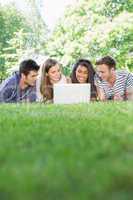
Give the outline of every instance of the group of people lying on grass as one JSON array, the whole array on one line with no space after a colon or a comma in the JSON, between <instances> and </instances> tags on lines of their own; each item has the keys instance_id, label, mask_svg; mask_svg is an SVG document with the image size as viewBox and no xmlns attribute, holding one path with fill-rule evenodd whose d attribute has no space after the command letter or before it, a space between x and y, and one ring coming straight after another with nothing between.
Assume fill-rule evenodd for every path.
<instances>
[{"instance_id":1,"label":"group of people lying on grass","mask_svg":"<svg viewBox=\"0 0 133 200\"><path fill-rule=\"evenodd\" d=\"M49 58L40 66L32 59L25 60L21 62L19 67L19 71L14 73L13 75L2 82L0 86L0 102L10 103L25 102L42 102L46 103L51 102L52 104L53 98L53 85L59 83L57 84L68 83L77 83L81 84L86 83L90 83L91 87L91 101L99 100L100 101L106 101L110 100L117 101L129 100L133 100L133 74L125 70L116 70L116 63L114 59L110 56L106 56L96 61L96 72L92 64L88 59L81 59L77 61L73 67L70 77L66 77L62 72L60 64L54 59Z\"/></svg>"}]
</instances>

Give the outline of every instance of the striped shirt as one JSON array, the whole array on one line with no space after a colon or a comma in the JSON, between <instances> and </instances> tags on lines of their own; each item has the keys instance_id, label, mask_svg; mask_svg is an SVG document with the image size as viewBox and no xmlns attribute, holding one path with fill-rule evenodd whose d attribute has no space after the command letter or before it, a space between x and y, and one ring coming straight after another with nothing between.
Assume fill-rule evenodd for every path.
<instances>
[{"instance_id":1,"label":"striped shirt","mask_svg":"<svg viewBox=\"0 0 133 200\"><path fill-rule=\"evenodd\" d=\"M113 99L114 95L120 95L124 99L126 98L126 94L127 90L128 89L132 87L133 89L133 74L128 72L129 71L121 70L116 70L116 80L113 86L110 86L108 82L100 79L97 74L95 77L95 83L96 87L97 87L103 90L104 94L107 100L108 99Z\"/></svg>"}]
</instances>

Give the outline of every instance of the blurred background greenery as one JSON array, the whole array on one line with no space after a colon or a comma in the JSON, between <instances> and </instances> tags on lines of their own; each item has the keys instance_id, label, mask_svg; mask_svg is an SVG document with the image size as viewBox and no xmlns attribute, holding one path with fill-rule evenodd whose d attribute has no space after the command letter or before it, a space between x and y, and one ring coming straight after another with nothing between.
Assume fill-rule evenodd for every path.
<instances>
[{"instance_id":1,"label":"blurred background greenery","mask_svg":"<svg viewBox=\"0 0 133 200\"><path fill-rule=\"evenodd\" d=\"M66 7L64 13L60 18L51 33L49 30L38 8L39 3L41 6L41 1L31 0L25 0L30 8L29 11L27 8L27 14L18 10L14 3L12 3L2 6L0 3L0 75L1 79L5 78L11 69L18 65L19 61L26 56L32 57L34 55L40 55L55 58L62 63L64 73L69 74L74 63L80 58L86 58L91 60L95 64L96 59L107 54L112 56L116 59L118 68L125 68L132 71L133 69L133 0L79 0L74 4Z\"/></svg>"}]
</instances>

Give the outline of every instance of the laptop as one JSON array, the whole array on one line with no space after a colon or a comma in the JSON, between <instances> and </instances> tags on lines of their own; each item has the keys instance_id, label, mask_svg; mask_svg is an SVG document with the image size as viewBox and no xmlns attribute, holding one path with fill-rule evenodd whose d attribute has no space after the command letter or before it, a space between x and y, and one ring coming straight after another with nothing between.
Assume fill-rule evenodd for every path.
<instances>
[{"instance_id":1,"label":"laptop","mask_svg":"<svg viewBox=\"0 0 133 200\"><path fill-rule=\"evenodd\" d=\"M90 85L89 83L81 84L75 83L77 84L73 83L75 84L70 83L66 83L64 84L54 84L54 104L67 104L84 103L89 103L90 99Z\"/></svg>"}]
</instances>

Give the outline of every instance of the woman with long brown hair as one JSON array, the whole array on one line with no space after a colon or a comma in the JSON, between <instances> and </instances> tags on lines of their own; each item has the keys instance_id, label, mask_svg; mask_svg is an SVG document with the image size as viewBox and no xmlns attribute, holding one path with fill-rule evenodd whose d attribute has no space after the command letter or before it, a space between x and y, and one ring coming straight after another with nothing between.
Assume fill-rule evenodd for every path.
<instances>
[{"instance_id":1,"label":"woman with long brown hair","mask_svg":"<svg viewBox=\"0 0 133 200\"><path fill-rule=\"evenodd\" d=\"M49 58L49 59L46 60L41 67L41 75L37 84L37 93L38 101L45 102L51 102L52 104L53 98L53 86L55 83L59 83L59 84L63 83L67 83L68 82L66 77L62 74L61 70L61 66L60 65L57 61L57 60Z\"/></svg>"}]
</instances>

